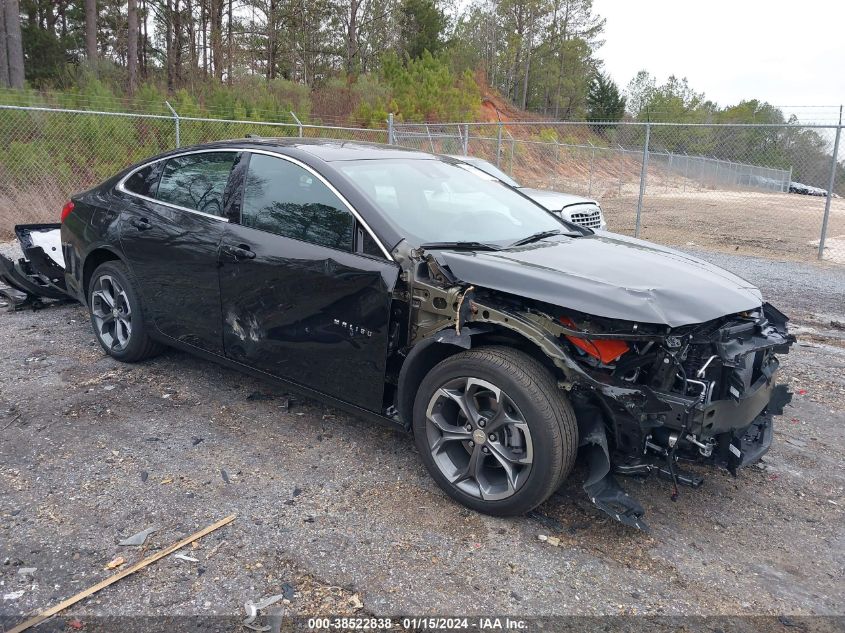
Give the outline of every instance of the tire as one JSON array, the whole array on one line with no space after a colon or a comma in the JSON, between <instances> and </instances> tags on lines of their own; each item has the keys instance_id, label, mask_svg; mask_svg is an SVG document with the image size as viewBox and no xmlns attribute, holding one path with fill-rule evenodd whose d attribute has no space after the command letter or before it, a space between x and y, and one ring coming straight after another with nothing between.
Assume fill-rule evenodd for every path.
<instances>
[{"instance_id":1,"label":"tire","mask_svg":"<svg viewBox=\"0 0 845 633\"><path fill-rule=\"evenodd\" d=\"M529 355L511 348L492 346L474 349L451 356L438 364L423 379L415 399L413 425L416 445L429 472L441 488L456 501L479 512L497 516L522 515L542 503L562 484L574 465L578 443L577 423L572 407L549 371Z\"/></svg>"},{"instance_id":2,"label":"tire","mask_svg":"<svg viewBox=\"0 0 845 633\"><path fill-rule=\"evenodd\" d=\"M163 350L163 346L149 337L147 327L144 320L144 310L134 276L121 261L108 261L99 266L92 275L88 292L88 307L94 333L105 352L117 360L129 363L137 362L157 355Z\"/></svg>"}]
</instances>

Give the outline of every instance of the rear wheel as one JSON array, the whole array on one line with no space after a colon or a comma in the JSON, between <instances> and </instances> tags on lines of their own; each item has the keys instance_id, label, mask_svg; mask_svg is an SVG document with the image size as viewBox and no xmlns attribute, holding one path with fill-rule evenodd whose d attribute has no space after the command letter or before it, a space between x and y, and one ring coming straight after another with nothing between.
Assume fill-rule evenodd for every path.
<instances>
[{"instance_id":1,"label":"rear wheel","mask_svg":"<svg viewBox=\"0 0 845 633\"><path fill-rule=\"evenodd\" d=\"M548 370L531 357L517 350L501 347L488 347L467 351L446 359L432 369L422 382L415 403L413 424L416 444L431 475L450 496L467 506L485 513L505 516L525 513L546 500L560 485L572 468L577 450L577 427L573 410Z\"/></svg>"},{"instance_id":2,"label":"rear wheel","mask_svg":"<svg viewBox=\"0 0 845 633\"><path fill-rule=\"evenodd\" d=\"M108 261L98 267L94 272L90 281L88 303L92 326L100 344L107 353L116 359L125 362L136 362L153 356L161 352L163 346L149 338L144 320L140 297L135 288L134 278L123 263L116 261Z\"/></svg>"}]
</instances>

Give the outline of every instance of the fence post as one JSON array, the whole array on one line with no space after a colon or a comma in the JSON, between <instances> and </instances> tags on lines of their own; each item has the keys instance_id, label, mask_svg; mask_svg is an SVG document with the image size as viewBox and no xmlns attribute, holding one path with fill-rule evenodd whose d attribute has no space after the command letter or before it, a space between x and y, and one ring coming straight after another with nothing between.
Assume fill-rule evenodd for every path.
<instances>
[{"instance_id":1,"label":"fence post","mask_svg":"<svg viewBox=\"0 0 845 633\"><path fill-rule=\"evenodd\" d=\"M515 139L511 136L510 159L510 175L513 176L514 171L513 164L514 160L515 144Z\"/></svg>"},{"instance_id":2,"label":"fence post","mask_svg":"<svg viewBox=\"0 0 845 633\"><path fill-rule=\"evenodd\" d=\"M840 106L839 119L839 127L837 127L831 164L831 168L828 186L820 238L818 254L818 259L823 259L823 254L827 231L832 197L838 163L837 162L839 145L842 129L842 120L843 106Z\"/></svg>"},{"instance_id":3,"label":"fence post","mask_svg":"<svg viewBox=\"0 0 845 633\"><path fill-rule=\"evenodd\" d=\"M469 156L468 150L469 136L469 125L464 123L463 146L463 156Z\"/></svg>"},{"instance_id":4,"label":"fence post","mask_svg":"<svg viewBox=\"0 0 845 633\"><path fill-rule=\"evenodd\" d=\"M673 156L674 156L670 149L668 152L668 165L667 169L669 172L670 176L677 173L674 170ZM668 191L669 181L668 177L664 183L664 188Z\"/></svg>"},{"instance_id":5,"label":"fence post","mask_svg":"<svg viewBox=\"0 0 845 633\"><path fill-rule=\"evenodd\" d=\"M646 123L646 133L643 151L642 164L640 178L640 184L636 215L635 232L635 237L639 237L641 226L641 220L642 206L646 181L647 169L649 152L650 132L650 123Z\"/></svg>"},{"instance_id":6,"label":"fence post","mask_svg":"<svg viewBox=\"0 0 845 633\"><path fill-rule=\"evenodd\" d=\"M388 116L387 123L387 145L394 145L394 115L391 111Z\"/></svg>"},{"instance_id":7,"label":"fence post","mask_svg":"<svg viewBox=\"0 0 845 633\"><path fill-rule=\"evenodd\" d=\"M591 155L589 177L588 196L592 196L592 189L594 168L595 148L589 140L588 142L591 147Z\"/></svg>"},{"instance_id":8,"label":"fence post","mask_svg":"<svg viewBox=\"0 0 845 633\"><path fill-rule=\"evenodd\" d=\"M497 125L497 143L496 160L496 164L497 168L500 168L501 159L502 143L502 123L500 120Z\"/></svg>"},{"instance_id":9,"label":"fence post","mask_svg":"<svg viewBox=\"0 0 845 633\"><path fill-rule=\"evenodd\" d=\"M782 192L787 193L789 192L789 187L792 180L793 167L794 166L790 165L788 178L785 184L785 186Z\"/></svg>"},{"instance_id":10,"label":"fence post","mask_svg":"<svg viewBox=\"0 0 845 633\"><path fill-rule=\"evenodd\" d=\"M298 134L299 138L303 138L303 126L302 122L301 122L293 111L289 111L290 114L298 126Z\"/></svg>"},{"instance_id":11,"label":"fence post","mask_svg":"<svg viewBox=\"0 0 845 633\"><path fill-rule=\"evenodd\" d=\"M433 141L433 140L428 123L427 124L426 122L425 127L429 142L431 151L432 153L436 153L435 147Z\"/></svg>"},{"instance_id":12,"label":"fence post","mask_svg":"<svg viewBox=\"0 0 845 633\"><path fill-rule=\"evenodd\" d=\"M176 148L181 148L180 129L180 118L176 111L173 108L170 103L166 99L165 103L167 107L173 115L175 122L175 132Z\"/></svg>"}]
</instances>

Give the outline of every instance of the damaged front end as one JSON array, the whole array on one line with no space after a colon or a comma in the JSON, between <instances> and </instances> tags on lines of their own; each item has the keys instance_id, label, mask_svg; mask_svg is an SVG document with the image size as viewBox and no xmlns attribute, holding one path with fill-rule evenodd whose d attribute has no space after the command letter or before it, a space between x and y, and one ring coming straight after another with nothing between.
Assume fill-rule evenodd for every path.
<instances>
[{"instance_id":1,"label":"damaged front end","mask_svg":"<svg viewBox=\"0 0 845 633\"><path fill-rule=\"evenodd\" d=\"M578 328L568 327L563 336L574 343L575 361L592 386L588 389L573 388L572 394L583 445L591 455L591 472L585 488L595 504L625 524L641 527L642 507L622 492L612 473L631 475L654 473L673 482L672 499L677 499L677 484L699 487L702 479L680 472L676 466L678 460L702 462L723 467L735 475L737 468L757 462L772 444L774 415L780 415L792 396L785 386L775 384L779 363L776 354L787 353L795 338L787 332L787 318L768 303L760 308L699 324L660 331L659 327L616 324L584 318ZM584 345L605 346L607 341L625 342L627 349L608 363Z\"/></svg>"},{"instance_id":2,"label":"damaged front end","mask_svg":"<svg viewBox=\"0 0 845 633\"><path fill-rule=\"evenodd\" d=\"M412 337L414 344L423 339L468 348L482 341L521 345L520 340L544 355L557 367L560 388L566 391L577 416L582 458L590 465L584 488L595 505L619 521L644 530L643 507L621 489L614 474L641 475L653 473L672 482L674 500L679 483L696 487L703 481L676 468L679 461L695 461L723 467L735 474L737 468L756 462L770 447L773 434L772 417L781 413L791 397L785 386L776 384L779 353L787 353L795 338L788 333L786 316L767 303L751 309L697 323L675 326L596 316L476 285L457 277L445 258L418 250L409 254L412 261L408 283L413 298Z\"/></svg>"},{"instance_id":3,"label":"damaged front end","mask_svg":"<svg viewBox=\"0 0 845 633\"><path fill-rule=\"evenodd\" d=\"M45 299L63 302L73 300L66 288L64 262L60 242L60 224L29 224L15 226L15 231L23 256L15 261L0 254L0 295L9 301L12 311L27 308L37 309L43 307Z\"/></svg>"}]
</instances>

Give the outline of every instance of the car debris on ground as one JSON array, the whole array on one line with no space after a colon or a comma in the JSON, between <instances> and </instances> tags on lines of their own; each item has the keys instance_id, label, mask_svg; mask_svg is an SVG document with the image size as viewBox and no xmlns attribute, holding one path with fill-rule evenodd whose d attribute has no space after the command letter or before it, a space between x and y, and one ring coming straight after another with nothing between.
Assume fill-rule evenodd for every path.
<instances>
[{"instance_id":1,"label":"car debris on ground","mask_svg":"<svg viewBox=\"0 0 845 633\"><path fill-rule=\"evenodd\" d=\"M136 546L143 545L150 534L155 533L160 528L157 526L153 526L139 532L132 536L119 542L118 545L123 546Z\"/></svg>"},{"instance_id":2,"label":"car debris on ground","mask_svg":"<svg viewBox=\"0 0 845 633\"><path fill-rule=\"evenodd\" d=\"M261 626L254 624L259 612L277 603L285 598L285 594L278 594L263 598L256 602L250 601L244 603L244 608L247 617L242 622L243 626L254 631L262 632L271 631L271 625Z\"/></svg>"},{"instance_id":3,"label":"car debris on ground","mask_svg":"<svg viewBox=\"0 0 845 633\"><path fill-rule=\"evenodd\" d=\"M46 609L18 625L10 629L5 633L21 633L75 604L81 600L130 575L156 561L177 551L182 548L230 523L236 519L237 514L232 514L224 518L168 547L161 550L86 589L50 608ZM123 557L117 557L107 565L107 569L114 569L126 563ZM20 595L24 595L21 590Z\"/></svg>"}]
</instances>

